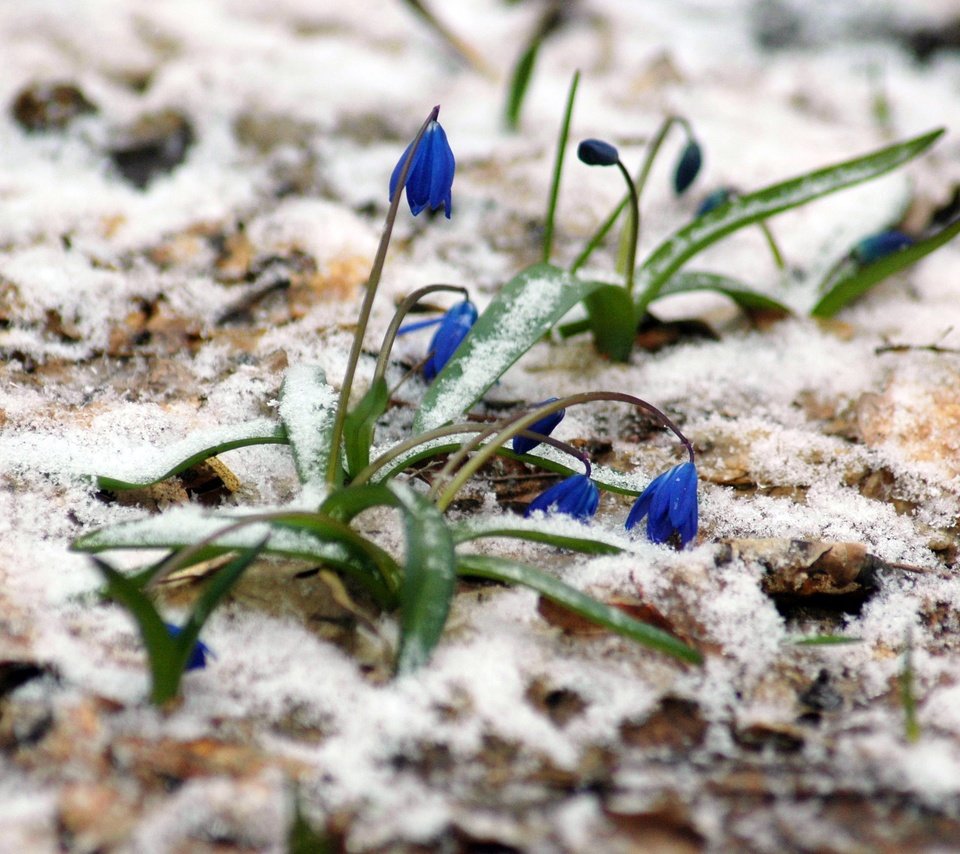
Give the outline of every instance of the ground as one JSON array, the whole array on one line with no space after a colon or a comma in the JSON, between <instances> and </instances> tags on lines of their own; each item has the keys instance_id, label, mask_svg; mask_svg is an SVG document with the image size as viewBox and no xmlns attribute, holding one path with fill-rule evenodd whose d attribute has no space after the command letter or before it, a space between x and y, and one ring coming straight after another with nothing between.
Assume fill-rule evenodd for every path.
<instances>
[{"instance_id":1,"label":"ground","mask_svg":"<svg viewBox=\"0 0 960 854\"><path fill-rule=\"evenodd\" d=\"M131 0L42 1L0 9L0 353L0 849L7 851L283 851L298 813L336 851L950 851L960 830L960 583L956 576L960 455L960 346L956 241L877 287L828 321L810 319L811 284L860 238L896 224L914 233L955 216L960 173L960 66L955 5L760 0L568 3L540 51L515 131L503 122L510 72L547 7L532 0L431 4L462 45L453 47L408 4L241 0L144 4ZM432 662L412 675L390 678L397 624L329 575L292 562L259 564L203 630L215 659L185 677L181 701L159 710L149 704L144 652L128 613L100 597L101 578L70 543L104 525L200 508L303 506L290 449L280 444L243 448L145 491L104 491L93 478L156 470L179 444L254 420L274 424L284 372L316 364L337 387L387 207L387 182L398 157L435 103L457 159L452 219L401 210L358 376L363 389L396 300L430 282L464 285L481 308L518 271L539 259L555 141L574 70L582 72L570 137L610 139L632 172L665 114L685 115L705 153L693 189L678 199L669 183L684 134L670 133L644 193L640 258L692 217L708 191L724 185L748 191L948 124L936 147L903 170L769 221L790 267L780 276L759 230L746 228L697 259L695 266L738 277L792 308L792 315L745 314L716 293L664 298L627 365L601 358L586 336L539 342L485 397L488 413L578 391L626 390L661 406L694 441L701 479L699 539L683 552L622 532L630 499L607 493L591 530L624 545L622 554L593 557L501 540L488 550L546 567L570 584L671 632L704 653L704 666L684 665L585 623L525 590L464 581ZM618 403L572 410L555 433L642 485L680 458L668 435ZM562 180L553 262L567 266L624 191L614 170L590 169L570 157ZM516 513L548 482L515 463L487 467L451 511L463 519ZM417 377L402 385L377 437L386 442L405 431L425 387ZM164 585L159 603L171 620L182 616L204 581L195 574ZM427 335L401 338L389 374L395 381L423 355ZM403 551L395 517L388 512L363 522L387 549ZM617 240L609 240L583 273L613 281ZM104 555L126 569L146 560L131 550ZM824 634L850 643L798 644Z\"/></svg>"}]
</instances>

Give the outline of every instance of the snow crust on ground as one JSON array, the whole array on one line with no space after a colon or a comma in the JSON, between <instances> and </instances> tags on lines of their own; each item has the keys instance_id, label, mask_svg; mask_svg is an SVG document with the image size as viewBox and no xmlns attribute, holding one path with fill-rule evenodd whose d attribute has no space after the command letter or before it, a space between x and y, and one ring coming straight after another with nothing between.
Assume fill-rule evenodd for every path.
<instances>
[{"instance_id":1,"label":"snow crust on ground","mask_svg":"<svg viewBox=\"0 0 960 854\"><path fill-rule=\"evenodd\" d=\"M937 16L937 5L822 3L799 13L814 50L759 51L751 34L757 2L583 3L576 22L542 49L518 135L500 123L506 76L536 16L532 7L484 0L432 6L492 65L492 79L466 70L401 4L244 0L142 4L132 0L36 1L0 6L1 105L32 80L74 80L100 108L59 134L25 134L5 109L0 119L0 288L10 319L0 331L0 589L6 609L0 658L37 660L60 675L19 689L67 713L83 694L122 704L109 723L117 732L156 738L213 736L224 720L256 722L261 747L306 764L302 790L313 816L353 813L348 844L357 851L405 840L429 843L454 819L481 828L482 811L465 818L457 794L397 768L396 757L442 743L456 762L468 762L493 736L563 769L575 769L587 745L615 744L622 720L645 718L665 694L695 698L708 718L707 751L731 751L727 724L790 719L795 708L767 682L793 632L758 586L758 569L739 562L714 566L714 540L771 537L860 542L882 560L919 566L926 574L889 574L863 612L840 628L862 644L796 651L789 662L810 680L825 666L856 674L864 700L887 694L898 677L905 634L912 630L921 740L905 744L900 707L856 708L832 759L839 780L874 780L938 809L960 797L960 664L954 655L927 653L918 613L936 603L960 610L960 585L930 543L958 522L960 447L940 437L928 413L959 405L957 353L877 352L885 343L960 348L957 241L842 312L843 328L803 318L810 292L779 280L758 231L747 229L695 262L741 278L802 312L768 330L751 330L722 299L690 294L657 303L662 317L721 317L721 338L635 354L627 367L601 362L582 341L537 345L490 394L515 402L604 388L638 393L678 417L697 445L727 441L758 484L752 494L714 483L701 484L701 545L679 555L635 537L623 556L567 559L556 570L564 580L601 597L637 595L665 612L682 602L717 649L702 670L682 670L615 637L600 637L578 651L540 619L534 593L509 589L460 599L430 666L386 685L365 680L355 660L296 621L233 605L214 615L203 636L218 658L185 681L183 705L168 716L147 707L145 662L130 620L119 609L96 601L99 578L69 543L99 526L143 518L143 509L100 502L89 476L148 474L240 425L270 426L282 379L267 358L279 352L292 369L316 364L336 387L344 369L357 298L319 298L300 315L245 342L251 361L236 363L230 346L213 339L177 356L194 396L117 386L101 357L113 324L143 300L158 299L208 333L239 293L209 276L208 265L162 268L147 259L150 249L193 226L246 224L246 235L263 255L297 248L326 273L347 259L373 260L390 170L423 117L435 103L458 160L452 221L400 215L366 345L375 352L398 298L429 282L463 283L482 308L498 286L538 256L533 230L542 220L557 128L571 72L583 70L572 136L610 138L632 170L665 111L688 115L705 150L705 167L690 198L674 199L668 183L678 138L650 175L640 256L689 219L706 189L727 184L753 189L927 130L960 113L960 59L946 54L921 67L888 41L858 36L887 15ZM939 202L960 177L960 134L952 127L930 155L896 174L771 220L788 260L814 277L859 238L897 221L914 186ZM196 779L151 808L132 833L134 850L167 851L210 822L236 828L256 851L279 847L289 816L290 790L278 772L244 780ZM197 136L185 162L141 192L120 178L104 152L114 132L144 112L168 108L188 114ZM60 780L31 776L0 759L0 849L53 842ZM560 197L555 261L567 264L623 191L613 170L588 170L569 153ZM557 438L611 438L616 452L647 479L676 459L665 439L638 446L618 437L625 410L602 406L569 414ZM256 446L224 457L258 507L301 501L287 449ZM839 415L873 393L892 418L870 447L827 433L801 402L811 396ZM302 144L284 143L263 154L237 140L236 122L246 114L284 117L303 126ZM554 814L557 843L584 851L600 811L592 796L578 795ZM537 678L578 693L586 711L561 728L530 704L527 688ZM890 470L912 512L860 494L846 475L857 467ZM276 170L307 164L315 177L304 197L275 198ZM626 500L607 496L596 524L621 543ZM276 723L293 716L325 733L316 745L278 734ZM31 384L11 379L26 362L75 368ZM892 129L878 128L870 109L879 85L890 102ZM597 254L586 273L611 278L615 246ZM62 339L44 326L53 311L76 331ZM414 361L425 336L410 336L396 352ZM702 805L695 817L706 833L721 820ZM183 511L185 534L203 524L192 511ZM554 564L545 548L515 552ZM116 564L133 567L142 556L123 553ZM396 627L385 617L377 627L388 640ZM150 84L141 93L128 81L146 74ZM357 391L368 381L373 363L363 363Z\"/></svg>"}]
</instances>

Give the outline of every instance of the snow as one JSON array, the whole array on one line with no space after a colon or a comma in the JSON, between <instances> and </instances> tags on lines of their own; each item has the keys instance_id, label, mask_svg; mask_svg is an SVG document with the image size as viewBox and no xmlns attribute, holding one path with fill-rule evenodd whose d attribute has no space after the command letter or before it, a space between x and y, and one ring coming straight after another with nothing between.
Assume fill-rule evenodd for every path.
<instances>
[{"instance_id":1,"label":"snow","mask_svg":"<svg viewBox=\"0 0 960 854\"><path fill-rule=\"evenodd\" d=\"M218 656L208 669L186 676L182 706L162 712L147 706L145 660L129 616L96 598L101 579L69 544L105 525L117 545L155 545L205 536L243 514L317 504L323 491L302 492L288 447L258 446L223 455L243 486L216 514L190 506L155 515L97 497L94 475L147 483L208 445L276 431L279 413L323 474L317 411L329 412L345 366L360 285L377 246L392 165L434 102L458 158L453 221L400 214L357 377L360 393L397 298L431 281L467 285L481 310L498 286L539 258L539 237L561 107L574 68L583 72L571 140L593 135L615 141L631 171L666 111L687 115L705 149L705 169L689 195L677 201L668 183L681 135L671 135L644 194L640 258L688 221L701 195L724 183L748 191L928 131L959 111L960 63L953 51L919 65L888 36L890 15L916 24L949 17L951 4L699 2L633 4L591 0L541 53L517 135L501 127L505 77L536 17L531 6L483 0L431 5L478 49L494 73L472 73L401 3L334 4L294 0L183 0L147 5L131 0L40 1L0 6L1 105L34 80L74 81L100 109L57 133L26 134L5 106L0 119L0 528L0 660L37 662L56 674L18 688L4 703L48 702L60 722L86 697L108 705L97 738L217 738L233 726L270 755L304 763L301 795L314 818L350 815L349 850L435 842L455 823L481 834L495 822L468 794L490 771L481 760L490 741L516 747L516 769L540 764L573 774L590 748L617 749L621 722L651 715L665 695L695 698L709 729L696 758L734 755L736 727L796 720L795 684L815 679L821 666L847 681L843 723L808 732L805 757L829 750L839 787L876 786L948 815L960 791L959 669L952 641L960 599L952 561L960 496L957 432L960 240L874 290L829 324L803 317L818 277L861 236L897 221L913 193L943 205L960 177L957 128L909 168L771 220L798 281L781 282L755 227L722 242L691 265L740 277L799 311L771 328L755 329L716 295L687 294L655 304L663 318L707 316L720 338L634 353L628 366L602 362L582 340L537 343L488 394L494 400L524 402L606 388L643 396L676 418L701 452L701 545L679 554L621 530L629 499L608 494L600 517L585 528L558 520L538 525L615 544L623 553L590 558L497 538L481 548L537 563L600 599L632 594L668 615L695 615L695 634L709 645L705 667L685 669L612 636L570 637L541 618L533 592L480 586L462 590L430 665L398 680L376 681L309 616L272 615L239 598L215 613L202 635ZM741 561L715 566L716 540L767 537L860 542L881 559L926 571L883 570L879 592L835 631L864 639L857 645L800 649L787 642L806 629L784 617L759 587L761 567ZM145 804L129 842L136 850L165 852L223 832L255 850L279 850L293 803L289 778L273 766L242 778L199 777ZM215 276L216 238L243 233L258 260L304 252L328 286L287 312L283 296L255 308L249 325L229 328L217 320L258 283L228 283ZM53 851L64 782L89 772L78 758L45 772L0 756L0 849ZM140 191L121 179L106 150L139 115L169 108L188 116L197 136L183 164ZM628 441L626 406L595 404L570 411L557 436L611 441L610 481L636 491L675 461L672 437ZM623 190L610 173L583 168L569 152L559 201L554 264L567 265ZM667 783L688 796L697 830L722 848L727 805L703 793L688 763L656 775L635 756L615 772L621 795L651 802ZM571 794L550 816L556 836L530 844L519 821L509 829L518 846L592 848L606 827L602 794ZM191 327L191 338L135 345L131 355L107 355L114 334L146 302ZM912 632L921 739L906 745L896 687L907 629ZM779 5L798 21L804 45L764 52L755 41L761 6ZM580 696L586 708L562 727L529 701L535 679ZM429 422L441 425L485 386L491 352ZM515 304L503 323L519 339L551 299ZM262 149L237 137L238 121L252 114L276 134ZM777 850L768 813L739 821L761 850ZM402 765L442 746L453 770L424 775ZM888 472L897 504L861 491L862 474ZM154 251L187 233L194 248L178 263L158 264ZM385 514L364 522L397 555L403 539ZM584 274L610 279L617 240L612 236ZM387 614L366 629L386 649L396 645L396 621ZM288 531L273 537L291 551L318 553L310 538ZM485 517L465 524L498 527L490 485L479 482ZM378 437L400 435L413 410L398 406ZM878 123L870 106L879 89L890 104L889 126ZM831 417L848 420L866 439L823 430ZM416 406L425 389L414 377L395 396ZM401 340L395 355L416 362L423 341ZM108 553L116 566L138 566L143 552ZM229 542L255 543L265 528L249 525ZM289 719L319 734L314 742L283 729ZM746 471L747 485L723 480L725 469ZM947 615L940 631L928 617L939 606ZM877 351L889 344L942 348ZM540 297L562 280L544 276Z\"/></svg>"}]
</instances>

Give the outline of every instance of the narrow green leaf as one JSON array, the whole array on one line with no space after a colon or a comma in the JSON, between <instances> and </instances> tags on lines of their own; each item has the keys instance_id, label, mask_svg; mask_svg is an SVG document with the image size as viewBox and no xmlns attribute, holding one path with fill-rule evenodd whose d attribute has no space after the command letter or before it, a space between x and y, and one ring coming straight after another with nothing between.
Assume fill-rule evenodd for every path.
<instances>
[{"instance_id":1,"label":"narrow green leaf","mask_svg":"<svg viewBox=\"0 0 960 854\"><path fill-rule=\"evenodd\" d=\"M542 41L538 33L530 42L520 56L514 68L508 91L508 97L505 110L505 118L507 126L510 130L517 130L523 101L528 88L532 73Z\"/></svg>"},{"instance_id":2,"label":"narrow green leaf","mask_svg":"<svg viewBox=\"0 0 960 854\"><path fill-rule=\"evenodd\" d=\"M288 441L283 427L265 419L259 419L248 423L200 431L153 454L145 463L138 458L127 465L137 467L128 474L101 475L96 477L98 487L105 490L114 491L140 488L154 484L176 475L209 458L237 448L261 444L283 444Z\"/></svg>"},{"instance_id":3,"label":"narrow green leaf","mask_svg":"<svg viewBox=\"0 0 960 854\"><path fill-rule=\"evenodd\" d=\"M537 527L531 521L499 517L495 519L475 521L453 526L452 533L455 546L476 539L492 537L505 537L538 542L582 553L595 555L616 554L624 551L620 546L594 538L582 536L573 536L568 533L560 534Z\"/></svg>"},{"instance_id":4,"label":"narrow green leaf","mask_svg":"<svg viewBox=\"0 0 960 854\"><path fill-rule=\"evenodd\" d=\"M573 107L580 78L580 73L578 69L573 75L568 93L565 110L558 137L551 187L544 224L543 249L542 259L543 263L549 263L552 255L556 211L563 168L572 118Z\"/></svg>"},{"instance_id":5,"label":"narrow green leaf","mask_svg":"<svg viewBox=\"0 0 960 854\"><path fill-rule=\"evenodd\" d=\"M791 314L790 309L778 301L764 294L754 291L747 285L734 278L707 272L690 271L676 273L662 288L660 292L661 297L694 291L707 290L718 292L732 299L737 305L746 310L767 310Z\"/></svg>"},{"instance_id":6,"label":"narrow green leaf","mask_svg":"<svg viewBox=\"0 0 960 854\"><path fill-rule=\"evenodd\" d=\"M598 352L617 362L628 362L636 334L637 321L632 298L625 288L618 285L604 284L588 295L584 300L595 345Z\"/></svg>"},{"instance_id":7,"label":"narrow green leaf","mask_svg":"<svg viewBox=\"0 0 960 854\"><path fill-rule=\"evenodd\" d=\"M801 646L837 646L857 644L863 642L862 638L858 637L834 635L816 635L813 636L791 639L786 642L792 645Z\"/></svg>"},{"instance_id":8,"label":"narrow green leaf","mask_svg":"<svg viewBox=\"0 0 960 854\"><path fill-rule=\"evenodd\" d=\"M650 302L658 296L662 288L687 260L721 238L745 226L836 191L865 181L890 171L925 151L943 134L943 128L882 149L870 154L824 168L737 198L694 220L658 246L638 269L635 282L638 313L643 313Z\"/></svg>"},{"instance_id":9,"label":"narrow green leaf","mask_svg":"<svg viewBox=\"0 0 960 854\"><path fill-rule=\"evenodd\" d=\"M411 672L427 662L444 629L454 593L456 581L454 546L450 532L439 510L429 501L403 485L395 483L390 486L404 515L406 536L406 556L403 583L401 589L401 640L397 660L398 673Z\"/></svg>"},{"instance_id":10,"label":"narrow green leaf","mask_svg":"<svg viewBox=\"0 0 960 854\"><path fill-rule=\"evenodd\" d=\"M330 457L333 428L338 400L338 395L326 381L325 373L317 366L302 365L290 368L285 375L280 393L279 413L292 449L297 473L302 484L324 491L326 482L326 470Z\"/></svg>"},{"instance_id":11,"label":"narrow green leaf","mask_svg":"<svg viewBox=\"0 0 960 854\"><path fill-rule=\"evenodd\" d=\"M630 617L622 611L591 598L553 577L531 567L500 558L482 555L457 555L457 575L486 578L512 584L519 584L535 590L548 599L599 625L606 627L647 647L683 661L699 664L703 662L703 657L698 651L665 632Z\"/></svg>"},{"instance_id":12,"label":"narrow green leaf","mask_svg":"<svg viewBox=\"0 0 960 854\"><path fill-rule=\"evenodd\" d=\"M367 392L353 410L347 414L344 425L344 444L347 461L347 471L353 477L370 463L370 452L376 421L386 410L389 399L389 392L386 382L382 377L378 377L373 382Z\"/></svg>"},{"instance_id":13,"label":"narrow green leaf","mask_svg":"<svg viewBox=\"0 0 960 854\"><path fill-rule=\"evenodd\" d=\"M311 530L287 524L272 524L261 519L264 514L255 514L250 525L222 536L196 554L190 563L197 563L235 550L254 548L263 537L270 535L263 552L284 557L318 562L350 576L368 591L383 608L394 607L396 597L380 573L367 560L358 560L358 555L367 556L362 547L350 538L359 536L350 529L342 530L335 527L332 518L323 536L317 527ZM229 516L200 514L190 507L168 511L161 515L105 527L77 539L70 547L76 551L96 553L112 549L183 549L204 538L217 534L222 528L243 518L242 513Z\"/></svg>"},{"instance_id":14,"label":"narrow green leaf","mask_svg":"<svg viewBox=\"0 0 960 854\"><path fill-rule=\"evenodd\" d=\"M954 238L960 231L960 219L937 233L906 248L866 265L860 266L853 263L839 266L834 275L821 286L825 293L810 311L813 317L831 317L849 303L866 292L880 281L913 264Z\"/></svg>"},{"instance_id":15,"label":"narrow green leaf","mask_svg":"<svg viewBox=\"0 0 960 854\"><path fill-rule=\"evenodd\" d=\"M415 432L420 433L446 424L468 410L499 377L543 336L573 306L598 287L601 283L580 281L565 271L551 265L537 264L523 271L505 285L485 310L450 360L434 380L424 397L414 423Z\"/></svg>"}]
</instances>

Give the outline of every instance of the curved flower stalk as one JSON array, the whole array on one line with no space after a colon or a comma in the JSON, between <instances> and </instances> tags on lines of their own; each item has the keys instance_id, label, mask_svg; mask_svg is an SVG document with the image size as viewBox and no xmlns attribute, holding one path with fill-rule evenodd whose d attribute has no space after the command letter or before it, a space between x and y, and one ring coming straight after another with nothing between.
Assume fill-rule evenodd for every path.
<instances>
[{"instance_id":1,"label":"curved flower stalk","mask_svg":"<svg viewBox=\"0 0 960 854\"><path fill-rule=\"evenodd\" d=\"M698 527L698 502L697 498L698 476L693 459L666 471L653 480L635 502L627 518L625 526L629 531L647 517L647 533L650 540L656 543L672 543L682 548L695 539Z\"/></svg>"}]
</instances>

